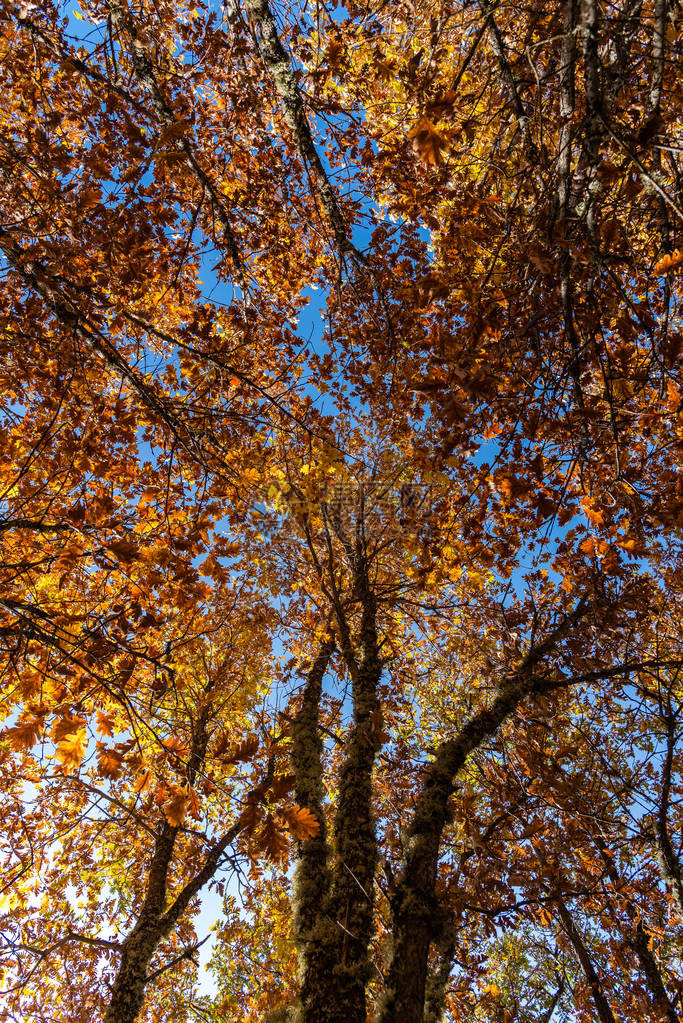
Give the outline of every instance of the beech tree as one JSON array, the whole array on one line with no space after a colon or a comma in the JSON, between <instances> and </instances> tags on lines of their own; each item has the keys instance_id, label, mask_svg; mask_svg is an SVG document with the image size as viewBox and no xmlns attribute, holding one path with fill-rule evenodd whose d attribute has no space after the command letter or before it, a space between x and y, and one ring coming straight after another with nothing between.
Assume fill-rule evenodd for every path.
<instances>
[{"instance_id":1,"label":"beech tree","mask_svg":"<svg viewBox=\"0 0 683 1023\"><path fill-rule=\"evenodd\" d=\"M29 1021L258 1021L262 1023L548 1023L552 1020L679 1020L683 1012L683 786L683 657L681 569L683 85L677 0L542 0L276 5L268 0L213 2L82 0L75 8L47 0L2 7L1 265L2 269L0 568L2 863L0 922L3 1019ZM199 985L200 907L215 907L214 994Z\"/></svg>"}]
</instances>

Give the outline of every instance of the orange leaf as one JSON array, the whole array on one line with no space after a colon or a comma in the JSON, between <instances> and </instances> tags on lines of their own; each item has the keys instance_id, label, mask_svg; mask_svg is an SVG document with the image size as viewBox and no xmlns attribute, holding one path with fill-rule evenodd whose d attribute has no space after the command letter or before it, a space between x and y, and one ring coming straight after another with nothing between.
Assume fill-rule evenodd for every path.
<instances>
[{"instance_id":1,"label":"orange leaf","mask_svg":"<svg viewBox=\"0 0 683 1023\"><path fill-rule=\"evenodd\" d=\"M60 740L57 747L56 757L60 762L63 773L68 774L78 769L85 754L87 743L87 735L84 728L72 733L70 733Z\"/></svg>"},{"instance_id":2,"label":"orange leaf","mask_svg":"<svg viewBox=\"0 0 683 1023\"><path fill-rule=\"evenodd\" d=\"M440 135L432 121L424 115L410 130L407 134L408 138L413 140L413 148L423 162L436 167L442 163L442 151L446 145L444 137Z\"/></svg>"},{"instance_id":3,"label":"orange leaf","mask_svg":"<svg viewBox=\"0 0 683 1023\"><path fill-rule=\"evenodd\" d=\"M73 715L68 715L53 724L51 734L52 738L58 743L67 736L78 732L83 729L86 723L85 719L81 717Z\"/></svg>"},{"instance_id":4,"label":"orange leaf","mask_svg":"<svg viewBox=\"0 0 683 1023\"><path fill-rule=\"evenodd\" d=\"M97 759L100 773L106 778L115 779L120 775L123 762L123 755L112 749L106 749L103 744L98 742Z\"/></svg>"},{"instance_id":5,"label":"orange leaf","mask_svg":"<svg viewBox=\"0 0 683 1023\"><path fill-rule=\"evenodd\" d=\"M98 710L96 715L97 723L97 731L104 737L108 737L113 736L114 722L113 718L110 715L103 711Z\"/></svg>"},{"instance_id":6,"label":"orange leaf","mask_svg":"<svg viewBox=\"0 0 683 1023\"><path fill-rule=\"evenodd\" d=\"M242 761L250 760L257 751L259 747L259 740L256 736L251 736L246 739L228 755L224 757L225 763L232 764Z\"/></svg>"},{"instance_id":7,"label":"orange leaf","mask_svg":"<svg viewBox=\"0 0 683 1023\"><path fill-rule=\"evenodd\" d=\"M151 779L151 771L148 769L139 775L134 784L134 792L143 792L150 787Z\"/></svg>"},{"instance_id":8,"label":"orange leaf","mask_svg":"<svg viewBox=\"0 0 683 1023\"><path fill-rule=\"evenodd\" d=\"M43 719L39 718L31 718L18 722L15 726L5 729L2 734L2 738L6 739L14 749L31 749L38 737L43 725Z\"/></svg>"},{"instance_id":9,"label":"orange leaf","mask_svg":"<svg viewBox=\"0 0 683 1023\"><path fill-rule=\"evenodd\" d=\"M282 813L292 834L301 841L318 836L320 830L320 824L316 816L309 809L296 805L283 809Z\"/></svg>"},{"instance_id":10,"label":"orange leaf","mask_svg":"<svg viewBox=\"0 0 683 1023\"><path fill-rule=\"evenodd\" d=\"M184 742L176 736L172 736L163 740L163 745L167 751L178 754L180 756L184 756L189 753L189 749L186 743Z\"/></svg>"},{"instance_id":11,"label":"orange leaf","mask_svg":"<svg viewBox=\"0 0 683 1023\"><path fill-rule=\"evenodd\" d=\"M188 788L184 786L170 786L171 798L165 802L162 809L168 823L175 827L181 826L188 812L188 805L190 797Z\"/></svg>"},{"instance_id":12,"label":"orange leaf","mask_svg":"<svg viewBox=\"0 0 683 1023\"><path fill-rule=\"evenodd\" d=\"M601 509L596 509L591 500L590 497L586 496L581 500L581 506L585 514L591 523L596 526L601 526L604 522L604 513Z\"/></svg>"},{"instance_id":13,"label":"orange leaf","mask_svg":"<svg viewBox=\"0 0 683 1023\"><path fill-rule=\"evenodd\" d=\"M199 819L201 815L199 798L194 790L190 788L188 794L190 815L195 819Z\"/></svg>"},{"instance_id":14,"label":"orange leaf","mask_svg":"<svg viewBox=\"0 0 683 1023\"><path fill-rule=\"evenodd\" d=\"M677 270L683 266L683 251L677 249L670 254L665 254L655 265L654 269L656 273L661 274L672 272Z\"/></svg>"}]
</instances>

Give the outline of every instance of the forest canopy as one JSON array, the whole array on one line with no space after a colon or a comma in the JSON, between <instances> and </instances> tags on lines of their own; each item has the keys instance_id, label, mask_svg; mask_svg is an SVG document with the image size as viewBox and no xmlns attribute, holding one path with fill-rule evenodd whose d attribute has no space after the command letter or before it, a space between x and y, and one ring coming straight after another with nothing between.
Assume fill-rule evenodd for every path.
<instances>
[{"instance_id":1,"label":"forest canopy","mask_svg":"<svg viewBox=\"0 0 683 1023\"><path fill-rule=\"evenodd\" d=\"M590 1023L683 1021L683 379L683 11L678 0L351 0L293 4L286 0L5 0L0 15L0 792L0 1020L28 1023Z\"/></svg>"}]
</instances>

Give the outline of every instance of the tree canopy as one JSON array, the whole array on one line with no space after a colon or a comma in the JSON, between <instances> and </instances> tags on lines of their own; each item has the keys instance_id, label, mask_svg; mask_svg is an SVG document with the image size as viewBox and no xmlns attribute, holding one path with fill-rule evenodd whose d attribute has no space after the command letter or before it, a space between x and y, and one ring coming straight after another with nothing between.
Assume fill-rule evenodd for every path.
<instances>
[{"instance_id":1,"label":"tree canopy","mask_svg":"<svg viewBox=\"0 0 683 1023\"><path fill-rule=\"evenodd\" d=\"M683 1020L683 471L683 97L681 7L677 0L378 0L292 4L271 0L7 1L0 12L2 111L0 115L0 553L1 1019L31 1023L232 1023L569 1023ZM197 963L211 917L213 988L204 984Z\"/></svg>"}]
</instances>

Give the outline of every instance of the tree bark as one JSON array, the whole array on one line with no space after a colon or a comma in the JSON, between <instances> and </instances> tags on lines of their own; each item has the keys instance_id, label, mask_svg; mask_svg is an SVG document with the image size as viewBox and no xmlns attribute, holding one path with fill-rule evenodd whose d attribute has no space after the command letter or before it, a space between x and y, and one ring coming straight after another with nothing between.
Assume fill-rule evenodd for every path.
<instances>
[{"instance_id":1,"label":"tree bark","mask_svg":"<svg viewBox=\"0 0 683 1023\"><path fill-rule=\"evenodd\" d=\"M295 796L298 804L314 813L320 825L319 835L300 843L294 876L292 898L294 940L297 948L299 968L300 998L305 1019L315 1018L317 1012L324 1019L326 995L324 978L321 974L322 959L318 951L330 944L330 937L337 937L335 928L330 926L329 903L331 881L330 852L323 809L323 787L322 744L319 728L319 712L323 678L334 646L334 639L323 641L318 655L306 678L301 706L293 721L291 762L295 781Z\"/></svg>"},{"instance_id":2,"label":"tree bark","mask_svg":"<svg viewBox=\"0 0 683 1023\"><path fill-rule=\"evenodd\" d=\"M669 833L668 819L674 751L676 739L674 714L670 712L666 716L667 738L667 749L662 772L662 789L659 808L655 824L658 859L662 876L679 910L683 915L683 874L679 860L674 850Z\"/></svg>"},{"instance_id":3,"label":"tree bark","mask_svg":"<svg viewBox=\"0 0 683 1023\"><path fill-rule=\"evenodd\" d=\"M552 651L589 609L587 601L581 600L577 606L544 641L533 647L517 666L517 670L500 685L489 707L478 711L465 723L456 737L441 744L426 771L422 792L418 800L407 835L407 851L404 869L392 902L393 950L381 1023L423 1023L429 947L440 929L435 891L440 843L448 815L448 802L453 791L454 779L465 764L470 754L490 738L528 696L558 688L562 683L534 675L534 670L542 658Z\"/></svg>"},{"instance_id":4,"label":"tree bark","mask_svg":"<svg viewBox=\"0 0 683 1023\"><path fill-rule=\"evenodd\" d=\"M347 736L338 784L333 854L330 858L322 830L319 845L301 848L306 859L297 871L294 896L295 931L300 957L302 1023L366 1023L366 986L373 969L368 952L373 929L374 891L377 845L372 804L372 775L379 742L380 709L377 692L382 669L377 632L377 603L370 579L364 528L363 496L361 492L354 539L349 536L336 506L322 505L329 581L323 585L336 621L340 649L352 681L352 723ZM295 779L299 773L302 796L310 800L310 807L322 816L321 744L316 732L321 680L322 651L307 681L303 703L294 726ZM353 602L359 607L360 619L356 626L349 618L335 581L334 538L341 546L352 583ZM317 562L322 579L322 564ZM313 538L308 536L313 551Z\"/></svg>"},{"instance_id":5,"label":"tree bark","mask_svg":"<svg viewBox=\"0 0 683 1023\"><path fill-rule=\"evenodd\" d=\"M336 195L315 145L299 88L290 63L290 58L279 36L275 20L267 0L245 0L245 7L248 18L254 28L257 47L263 61L269 71L282 106L284 120L291 132L299 153L308 171L312 188L332 229L340 260L351 254L361 265L366 262L348 237L343 215Z\"/></svg>"},{"instance_id":6,"label":"tree bark","mask_svg":"<svg viewBox=\"0 0 683 1023\"><path fill-rule=\"evenodd\" d=\"M216 872L223 854L240 833L242 826L240 820L227 831L208 853L203 865L180 891L170 906L166 907L168 876L180 828L163 821L157 832L146 885L146 894L135 925L128 935L121 943L121 959L111 992L111 999L102 1023L134 1023L142 1008L150 963L161 941L170 934L192 900ZM209 706L207 702L196 721L186 773L188 785L192 786L205 760L208 743ZM272 765L265 780L269 785L272 775ZM263 781L257 790L263 791Z\"/></svg>"}]
</instances>

